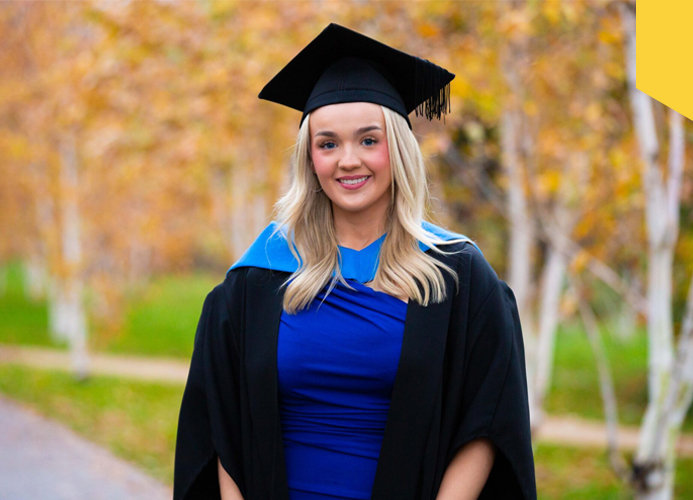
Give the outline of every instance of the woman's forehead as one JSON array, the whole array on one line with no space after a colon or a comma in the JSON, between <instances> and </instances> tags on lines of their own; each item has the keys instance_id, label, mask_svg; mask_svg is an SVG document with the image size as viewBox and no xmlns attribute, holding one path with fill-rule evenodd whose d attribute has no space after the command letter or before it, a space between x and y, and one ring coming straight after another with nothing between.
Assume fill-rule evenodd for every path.
<instances>
[{"instance_id":1,"label":"woman's forehead","mask_svg":"<svg viewBox=\"0 0 693 500\"><path fill-rule=\"evenodd\" d=\"M327 105L314 110L309 116L311 133L315 133L320 128L327 127L345 129L352 128L357 129L366 125L379 124L384 130L384 117L380 105L367 102L350 102Z\"/></svg>"}]
</instances>

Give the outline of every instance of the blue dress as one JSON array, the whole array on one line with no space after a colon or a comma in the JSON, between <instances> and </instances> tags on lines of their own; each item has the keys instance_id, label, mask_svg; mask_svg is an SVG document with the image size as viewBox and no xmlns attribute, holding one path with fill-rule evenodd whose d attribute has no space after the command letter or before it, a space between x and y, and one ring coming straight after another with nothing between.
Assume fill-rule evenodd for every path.
<instances>
[{"instance_id":1,"label":"blue dress","mask_svg":"<svg viewBox=\"0 0 693 500\"><path fill-rule=\"evenodd\" d=\"M349 283L356 291L337 285L326 298L322 291L309 307L294 315L282 313L278 341L277 359L280 411L290 500L370 499L401 350L407 304L399 299L350 279ZM345 255L350 249L341 249Z\"/></svg>"}]
</instances>

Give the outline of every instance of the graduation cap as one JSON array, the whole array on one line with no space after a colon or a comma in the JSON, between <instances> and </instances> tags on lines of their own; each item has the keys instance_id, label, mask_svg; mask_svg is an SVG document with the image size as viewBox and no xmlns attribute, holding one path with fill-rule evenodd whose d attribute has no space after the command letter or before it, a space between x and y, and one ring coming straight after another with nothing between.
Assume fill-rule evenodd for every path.
<instances>
[{"instance_id":1,"label":"graduation cap","mask_svg":"<svg viewBox=\"0 0 693 500\"><path fill-rule=\"evenodd\" d=\"M450 97L450 84L455 75L429 61L403 52L335 23L331 23L287 64L260 92L259 98L278 103L303 112L300 124L310 112L324 105L348 102L370 102L383 105L405 117L410 128L411 123L407 115L415 110L417 117L421 114L431 120L434 116L438 119L449 111Z\"/></svg>"}]
</instances>

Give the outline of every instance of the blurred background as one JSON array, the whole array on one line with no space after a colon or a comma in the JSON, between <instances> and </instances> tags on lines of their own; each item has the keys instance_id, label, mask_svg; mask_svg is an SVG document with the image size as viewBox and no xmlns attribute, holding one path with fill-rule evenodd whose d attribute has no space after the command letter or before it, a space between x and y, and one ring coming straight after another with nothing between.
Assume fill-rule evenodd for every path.
<instances>
[{"instance_id":1,"label":"blurred background","mask_svg":"<svg viewBox=\"0 0 693 500\"><path fill-rule=\"evenodd\" d=\"M549 499L693 498L693 287L693 128L690 121L635 89L635 3L610 1L293 1L204 1L0 2L0 394L0 408L13 408L13 422L32 414L28 428L56 423L155 480L166 496L172 484L176 424L197 321L206 295L272 218L271 208L287 184L290 154L301 113L256 98L263 85L330 22L336 22L436 63L457 74L451 85L451 112L442 124L412 116L414 129L429 164L432 195L431 220L473 238L518 299L525 340L539 498ZM0 496L22 477L0 466ZM22 450L38 445L18 430L13 442ZM22 454L3 445L0 455Z\"/></svg>"}]
</instances>

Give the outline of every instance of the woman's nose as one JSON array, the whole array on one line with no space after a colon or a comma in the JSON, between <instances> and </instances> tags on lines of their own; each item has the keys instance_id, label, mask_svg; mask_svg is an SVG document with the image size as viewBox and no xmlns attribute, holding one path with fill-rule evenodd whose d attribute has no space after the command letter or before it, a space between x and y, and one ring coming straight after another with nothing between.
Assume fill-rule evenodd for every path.
<instances>
[{"instance_id":1,"label":"woman's nose","mask_svg":"<svg viewBox=\"0 0 693 500\"><path fill-rule=\"evenodd\" d=\"M353 148L347 146L343 149L344 153L338 162L338 166L345 168L355 167L359 166L361 162L357 155L354 152Z\"/></svg>"}]
</instances>

